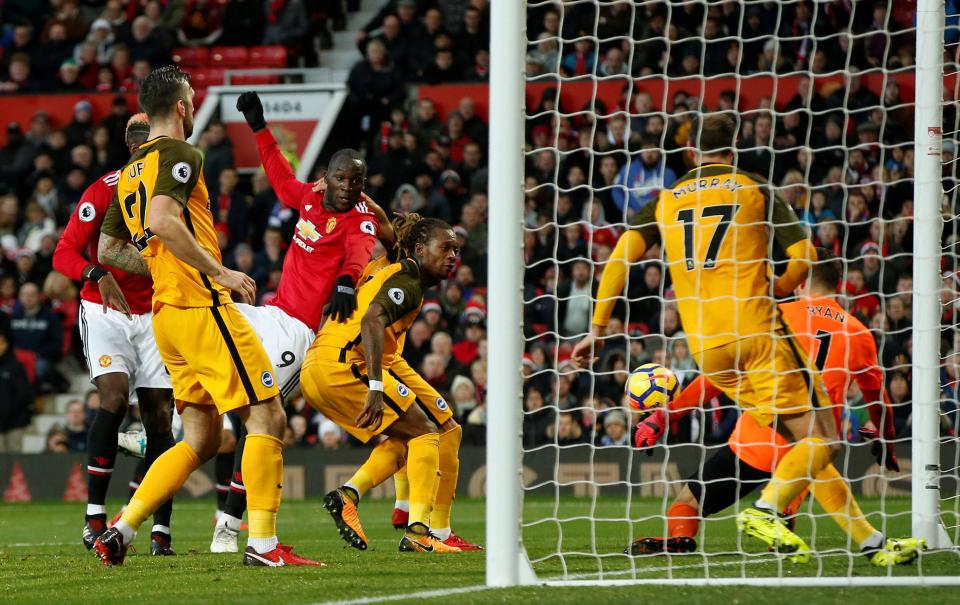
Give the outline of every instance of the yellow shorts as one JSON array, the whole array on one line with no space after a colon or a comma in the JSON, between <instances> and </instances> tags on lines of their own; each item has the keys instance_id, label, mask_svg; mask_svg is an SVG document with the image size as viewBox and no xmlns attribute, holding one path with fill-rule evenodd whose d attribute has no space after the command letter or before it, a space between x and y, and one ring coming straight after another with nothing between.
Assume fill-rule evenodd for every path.
<instances>
[{"instance_id":1,"label":"yellow shorts","mask_svg":"<svg viewBox=\"0 0 960 605\"><path fill-rule=\"evenodd\" d=\"M267 400L279 394L271 362L264 349L259 338L240 311L232 304L214 307L183 308L164 304L154 311L152 321L158 349L171 378L175 398L181 407L181 402L202 405L215 405L220 414L261 401Z\"/></svg>"},{"instance_id":2,"label":"yellow shorts","mask_svg":"<svg viewBox=\"0 0 960 605\"><path fill-rule=\"evenodd\" d=\"M411 389L416 397L416 402L427 416L431 420L439 427L453 417L453 411L440 393L423 378L402 358L396 358L388 371L392 375Z\"/></svg>"},{"instance_id":3,"label":"yellow shorts","mask_svg":"<svg viewBox=\"0 0 960 605\"><path fill-rule=\"evenodd\" d=\"M383 372L384 394L384 410L382 424L375 430L357 427L356 420L365 406L368 390L364 364L341 362L318 357L316 352L323 348L311 348L301 369L301 392L307 402L356 438L365 443L388 428L416 402L416 396L412 390L388 371Z\"/></svg>"},{"instance_id":4,"label":"yellow shorts","mask_svg":"<svg viewBox=\"0 0 960 605\"><path fill-rule=\"evenodd\" d=\"M819 371L810 361L805 353L788 332L778 330L772 335L757 335L702 351L695 356L698 365L711 382L744 409L762 426L769 426L776 415L802 413L818 407L827 408L831 405Z\"/></svg>"}]
</instances>

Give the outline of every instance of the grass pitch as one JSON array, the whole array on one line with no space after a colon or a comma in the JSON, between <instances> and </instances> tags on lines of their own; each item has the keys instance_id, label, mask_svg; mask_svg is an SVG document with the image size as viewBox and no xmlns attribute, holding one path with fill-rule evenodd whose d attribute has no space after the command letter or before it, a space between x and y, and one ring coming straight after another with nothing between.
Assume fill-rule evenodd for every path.
<instances>
[{"instance_id":1,"label":"grass pitch","mask_svg":"<svg viewBox=\"0 0 960 605\"><path fill-rule=\"evenodd\" d=\"M301 554L325 560L327 568L243 568L239 555L214 555L207 553L213 525L213 501L180 501L175 507L173 523L176 558L146 557L149 520L123 568L104 568L80 543L83 505L54 502L0 506L0 603L133 603L180 604L253 603L266 605L305 604L351 601L358 603L440 601L475 603L514 602L564 604L640 602L696 604L724 602L851 603L876 601L878 589L705 587L659 586L560 588L532 587L484 591L484 552L444 556L402 554L395 551L400 536L389 524L390 502L366 501L360 509L371 544L369 550L362 553L344 545L318 501L284 502L278 526L282 541L294 545ZM871 567L864 559L839 553L846 545L844 537L828 518L816 517L816 548L826 554L805 566L790 565L764 552L759 542L744 541L742 554L731 516L705 522L701 536L712 556L695 555L631 558L620 554L631 538L662 533L663 521L656 518L663 504L660 500L587 499L563 498L556 503L552 499L532 498L526 502L524 540L540 578L594 579L600 575L611 580L668 577L716 577L777 575L778 569L788 576L878 575L887 571ZM483 501L458 499L454 511L456 530L468 539L484 541ZM959 575L960 560L954 553L926 554L916 565L892 570L893 575ZM958 602L955 587L927 588L882 588L883 598L943 603ZM886 531L890 537L909 533L908 501L886 499ZM813 520L802 519L798 531L807 538L813 533ZM880 501L861 500L864 511L879 511ZM872 512L875 525L882 528L881 517ZM116 510L120 503L110 502L107 509ZM414 594L436 590L433 595Z\"/></svg>"}]
</instances>

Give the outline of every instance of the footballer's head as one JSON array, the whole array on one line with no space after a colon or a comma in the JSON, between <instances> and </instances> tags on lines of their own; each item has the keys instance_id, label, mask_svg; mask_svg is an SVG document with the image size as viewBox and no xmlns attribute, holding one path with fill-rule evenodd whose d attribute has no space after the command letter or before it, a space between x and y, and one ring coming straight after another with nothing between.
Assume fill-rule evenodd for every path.
<instances>
[{"instance_id":1,"label":"footballer's head","mask_svg":"<svg viewBox=\"0 0 960 605\"><path fill-rule=\"evenodd\" d=\"M324 207L339 212L345 212L360 202L366 179L367 166L362 156L358 151L351 149L341 149L334 153L330 160L324 179L326 183L326 191L324 195Z\"/></svg>"},{"instance_id":2,"label":"footballer's head","mask_svg":"<svg viewBox=\"0 0 960 605\"><path fill-rule=\"evenodd\" d=\"M139 96L139 103L144 112L149 116L151 121L164 123L182 121L184 136L189 137L193 130L193 107L194 90L191 85L190 75L174 65L168 65L151 71L142 84Z\"/></svg>"},{"instance_id":3,"label":"footballer's head","mask_svg":"<svg viewBox=\"0 0 960 605\"><path fill-rule=\"evenodd\" d=\"M131 154L148 139L150 130L149 118L146 113L141 112L131 116L127 123L125 133L125 142Z\"/></svg>"},{"instance_id":4,"label":"footballer's head","mask_svg":"<svg viewBox=\"0 0 960 605\"><path fill-rule=\"evenodd\" d=\"M455 270L460 247L456 234L447 222L434 218L424 218L414 212L394 220L394 224L400 256L415 259L420 267L422 283L428 287L435 285L448 278Z\"/></svg>"}]
</instances>

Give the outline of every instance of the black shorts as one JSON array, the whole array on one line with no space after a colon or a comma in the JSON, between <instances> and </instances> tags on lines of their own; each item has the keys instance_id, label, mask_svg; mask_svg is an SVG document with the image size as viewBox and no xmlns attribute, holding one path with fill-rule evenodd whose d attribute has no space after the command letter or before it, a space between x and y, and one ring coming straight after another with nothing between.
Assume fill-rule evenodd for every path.
<instances>
[{"instance_id":1,"label":"black shorts","mask_svg":"<svg viewBox=\"0 0 960 605\"><path fill-rule=\"evenodd\" d=\"M702 517L708 517L730 506L769 481L771 473L759 470L740 460L729 446L725 445L717 450L715 454L705 461L704 466L688 478L687 485L699 503Z\"/></svg>"}]
</instances>

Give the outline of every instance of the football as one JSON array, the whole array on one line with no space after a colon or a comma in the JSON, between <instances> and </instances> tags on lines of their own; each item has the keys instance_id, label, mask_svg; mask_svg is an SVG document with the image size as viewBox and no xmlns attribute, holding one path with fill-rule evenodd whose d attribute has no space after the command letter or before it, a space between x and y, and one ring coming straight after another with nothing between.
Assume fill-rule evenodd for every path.
<instances>
[{"instance_id":1,"label":"football","mask_svg":"<svg viewBox=\"0 0 960 605\"><path fill-rule=\"evenodd\" d=\"M649 363L640 366L631 373L626 384L626 390L631 408L637 411L648 411L670 402L678 390L679 383L675 374L669 369L661 365L653 363Z\"/></svg>"}]
</instances>

